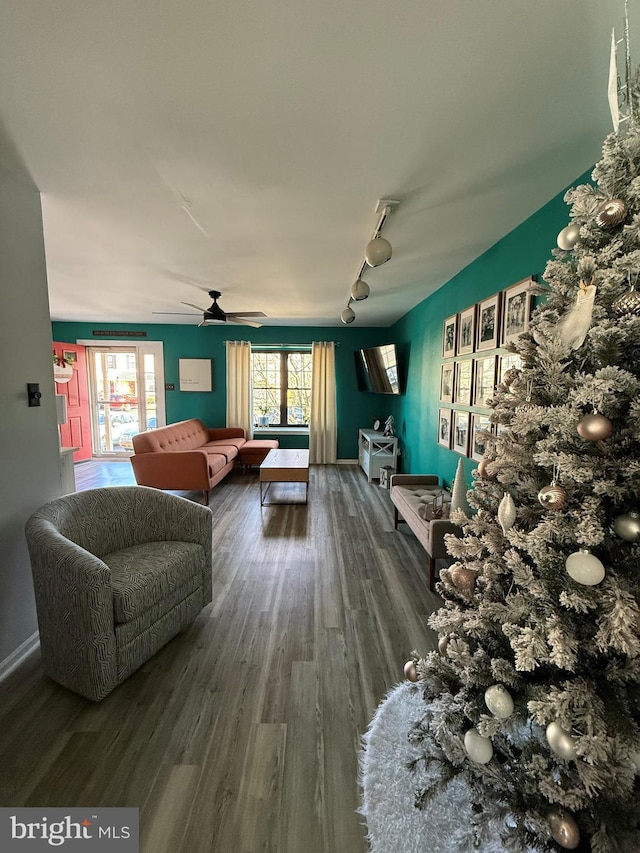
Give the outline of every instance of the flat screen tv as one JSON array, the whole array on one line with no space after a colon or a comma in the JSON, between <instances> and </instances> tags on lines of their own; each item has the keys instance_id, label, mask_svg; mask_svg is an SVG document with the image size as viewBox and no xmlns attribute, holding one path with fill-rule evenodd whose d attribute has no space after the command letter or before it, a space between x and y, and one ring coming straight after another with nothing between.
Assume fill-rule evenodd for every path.
<instances>
[{"instance_id":1,"label":"flat screen tv","mask_svg":"<svg viewBox=\"0 0 640 853\"><path fill-rule=\"evenodd\" d=\"M359 390L382 394L401 394L398 373L397 354L395 344L388 344L355 351L356 373Z\"/></svg>"}]
</instances>

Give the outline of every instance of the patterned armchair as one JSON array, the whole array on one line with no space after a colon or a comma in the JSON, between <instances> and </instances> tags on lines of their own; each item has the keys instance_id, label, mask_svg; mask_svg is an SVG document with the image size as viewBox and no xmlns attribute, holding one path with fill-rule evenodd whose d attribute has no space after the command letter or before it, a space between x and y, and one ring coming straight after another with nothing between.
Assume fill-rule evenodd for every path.
<instances>
[{"instance_id":1,"label":"patterned armchair","mask_svg":"<svg viewBox=\"0 0 640 853\"><path fill-rule=\"evenodd\" d=\"M28 519L25 529L32 569L44 670L53 680L90 700L102 699L199 615L200 610L212 600L212 511L183 498L138 485L95 489L67 495L45 504Z\"/></svg>"}]
</instances>

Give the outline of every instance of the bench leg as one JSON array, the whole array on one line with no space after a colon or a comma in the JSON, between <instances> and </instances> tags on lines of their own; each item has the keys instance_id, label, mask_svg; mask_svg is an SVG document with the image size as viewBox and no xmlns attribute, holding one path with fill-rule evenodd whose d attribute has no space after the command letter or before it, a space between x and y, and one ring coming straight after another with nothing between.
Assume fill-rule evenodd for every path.
<instances>
[{"instance_id":1,"label":"bench leg","mask_svg":"<svg viewBox=\"0 0 640 853\"><path fill-rule=\"evenodd\" d=\"M429 555L429 590L433 591L434 587L435 577L435 559Z\"/></svg>"},{"instance_id":2,"label":"bench leg","mask_svg":"<svg viewBox=\"0 0 640 853\"><path fill-rule=\"evenodd\" d=\"M203 490L204 501L204 505L207 506L209 505L209 491L207 490Z\"/></svg>"},{"instance_id":3,"label":"bench leg","mask_svg":"<svg viewBox=\"0 0 640 853\"><path fill-rule=\"evenodd\" d=\"M394 504L394 529L398 529L399 519L399 513L397 508Z\"/></svg>"}]
</instances>

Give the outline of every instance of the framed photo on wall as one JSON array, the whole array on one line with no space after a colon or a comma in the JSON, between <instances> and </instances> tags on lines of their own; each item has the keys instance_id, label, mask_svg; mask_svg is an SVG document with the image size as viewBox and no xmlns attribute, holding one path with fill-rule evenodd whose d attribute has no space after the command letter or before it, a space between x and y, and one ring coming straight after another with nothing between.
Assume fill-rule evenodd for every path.
<instances>
[{"instance_id":1,"label":"framed photo on wall","mask_svg":"<svg viewBox=\"0 0 640 853\"><path fill-rule=\"evenodd\" d=\"M527 291L533 282L533 278L529 277L503 291L502 332L502 346L515 339L521 334L528 330L533 302L533 295Z\"/></svg>"},{"instance_id":2,"label":"framed photo on wall","mask_svg":"<svg viewBox=\"0 0 640 853\"><path fill-rule=\"evenodd\" d=\"M443 409L439 409L438 426L438 444L439 444L450 449L451 443L452 417L453 413L451 409Z\"/></svg>"},{"instance_id":3,"label":"framed photo on wall","mask_svg":"<svg viewBox=\"0 0 640 853\"><path fill-rule=\"evenodd\" d=\"M477 340L476 351L480 351L497 348L499 345L499 327L501 294L498 293L479 303L478 307L477 328Z\"/></svg>"},{"instance_id":4,"label":"framed photo on wall","mask_svg":"<svg viewBox=\"0 0 640 853\"><path fill-rule=\"evenodd\" d=\"M472 391L473 359L466 359L455 363L455 370L454 387L455 391L454 398L455 403L462 405L471 405Z\"/></svg>"},{"instance_id":5,"label":"framed photo on wall","mask_svg":"<svg viewBox=\"0 0 640 853\"><path fill-rule=\"evenodd\" d=\"M474 349L475 337L475 318L476 306L474 305L459 313L458 320L458 332L457 355L464 355L472 353Z\"/></svg>"},{"instance_id":6,"label":"framed photo on wall","mask_svg":"<svg viewBox=\"0 0 640 853\"><path fill-rule=\"evenodd\" d=\"M456 353L457 331L457 314L449 317L444 320L443 327L442 354L443 358L453 357Z\"/></svg>"},{"instance_id":7,"label":"framed photo on wall","mask_svg":"<svg viewBox=\"0 0 640 853\"><path fill-rule=\"evenodd\" d=\"M455 363L453 362L441 364L441 376L440 401L449 403L453 402L454 376L454 371Z\"/></svg>"},{"instance_id":8,"label":"framed photo on wall","mask_svg":"<svg viewBox=\"0 0 640 853\"><path fill-rule=\"evenodd\" d=\"M493 432L492 425L489 416L475 413L472 413L471 417L470 438L470 451L469 456L476 461L480 462L486 450L486 439L480 434L483 432Z\"/></svg>"},{"instance_id":9,"label":"framed photo on wall","mask_svg":"<svg viewBox=\"0 0 640 853\"><path fill-rule=\"evenodd\" d=\"M452 432L453 439L452 444L453 450L467 457L468 446L470 416L469 412L455 411L453 411Z\"/></svg>"},{"instance_id":10,"label":"framed photo on wall","mask_svg":"<svg viewBox=\"0 0 640 853\"><path fill-rule=\"evenodd\" d=\"M495 389L496 365L496 356L492 355L481 358L475 359L473 405L477 407L487 407L487 399L493 396Z\"/></svg>"}]
</instances>

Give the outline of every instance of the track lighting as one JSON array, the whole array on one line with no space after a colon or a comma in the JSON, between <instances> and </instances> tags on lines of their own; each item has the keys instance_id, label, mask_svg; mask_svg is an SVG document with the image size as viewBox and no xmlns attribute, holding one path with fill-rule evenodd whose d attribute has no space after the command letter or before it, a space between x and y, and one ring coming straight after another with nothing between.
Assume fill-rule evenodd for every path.
<instances>
[{"instance_id":1,"label":"track lighting","mask_svg":"<svg viewBox=\"0 0 640 853\"><path fill-rule=\"evenodd\" d=\"M341 319L344 324L347 325L351 323L355 320L355 313L351 308L349 303L346 308L342 311L341 315Z\"/></svg>"},{"instance_id":2,"label":"track lighting","mask_svg":"<svg viewBox=\"0 0 640 853\"><path fill-rule=\"evenodd\" d=\"M365 252L365 259L367 264L371 267L376 267L381 265L388 261L392 255L392 245L384 238L378 235L368 243Z\"/></svg>"},{"instance_id":3,"label":"track lighting","mask_svg":"<svg viewBox=\"0 0 640 853\"><path fill-rule=\"evenodd\" d=\"M370 291L369 284L359 277L354 283L351 290L351 296L353 300L360 301L368 298Z\"/></svg>"},{"instance_id":4,"label":"track lighting","mask_svg":"<svg viewBox=\"0 0 640 853\"><path fill-rule=\"evenodd\" d=\"M385 222L392 209L400 203L396 200L381 199L377 202L375 211L379 218L374 233L366 247L364 259L351 290L347 305L341 314L341 321L345 324L351 324L355 319L355 314L350 305L352 301L362 301L370 296L370 286L361 277L367 267L377 267L387 262L392 256L392 247L389 241L379 235Z\"/></svg>"}]
</instances>

